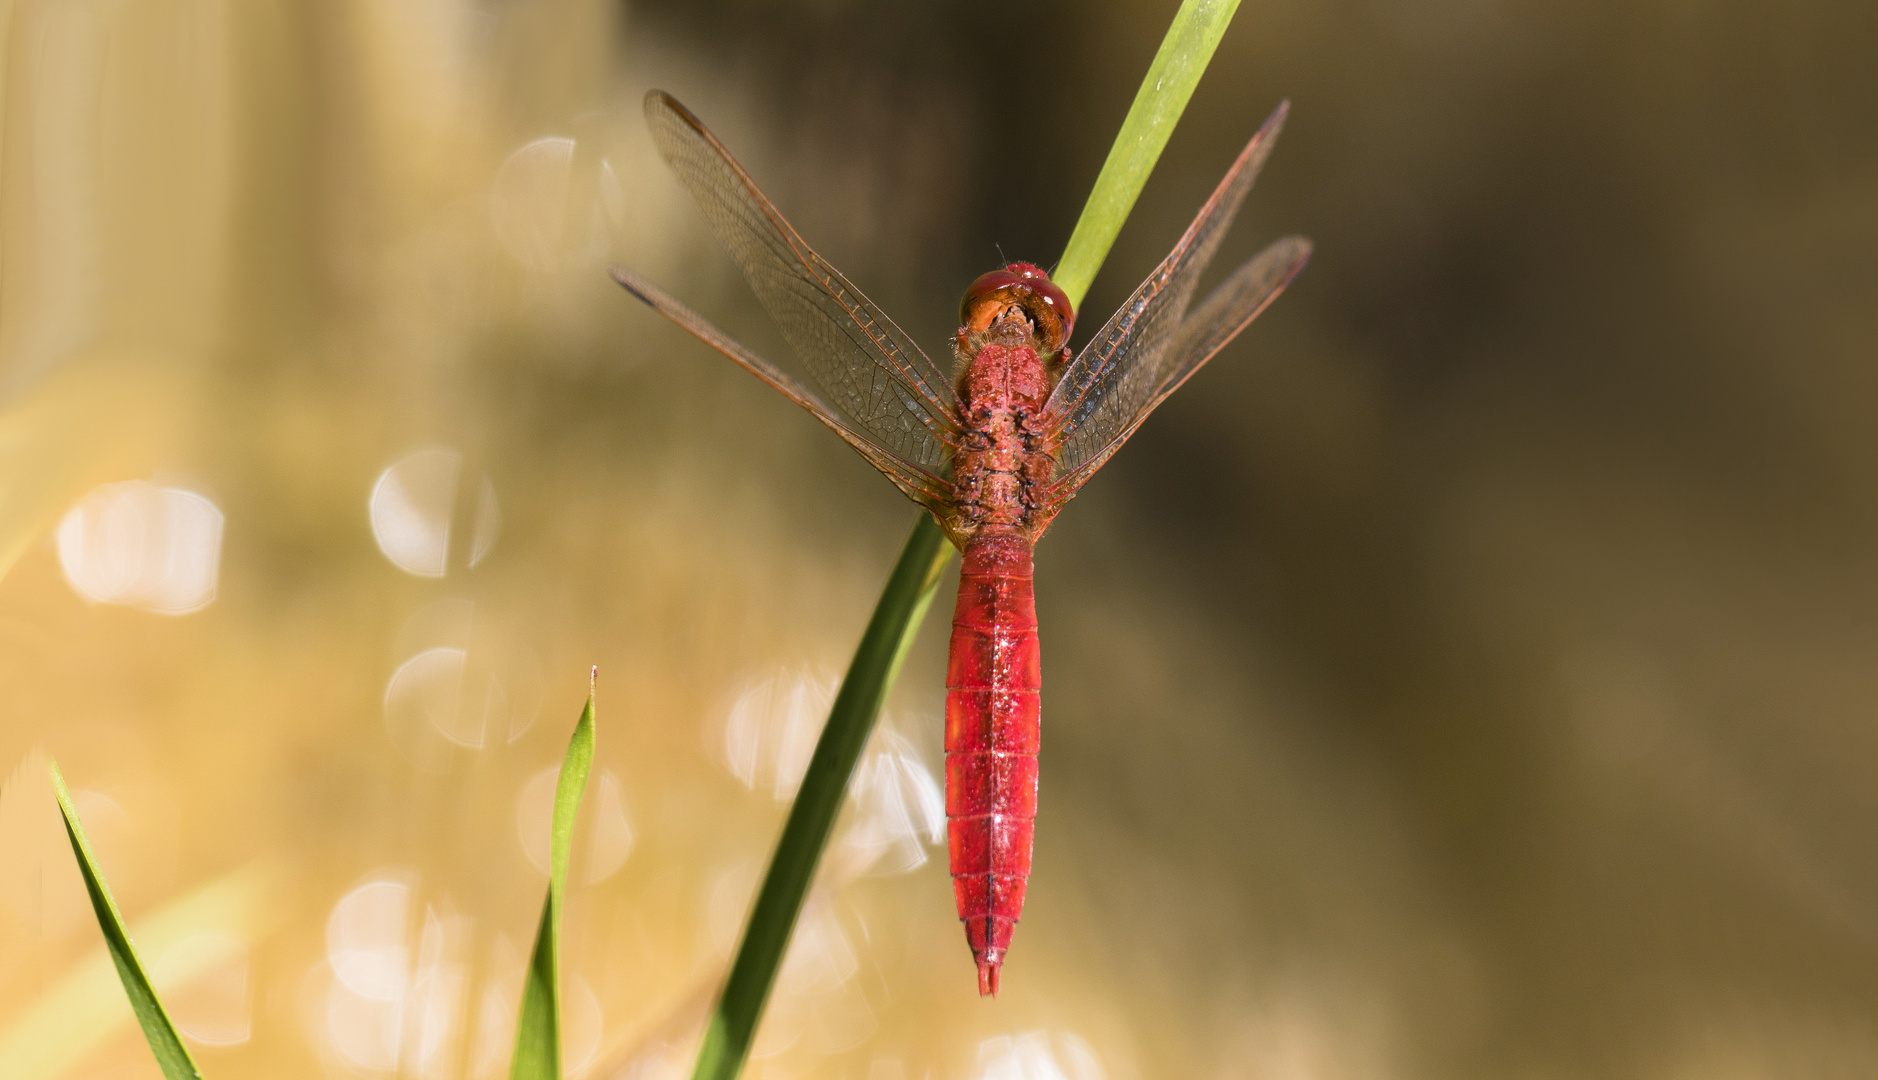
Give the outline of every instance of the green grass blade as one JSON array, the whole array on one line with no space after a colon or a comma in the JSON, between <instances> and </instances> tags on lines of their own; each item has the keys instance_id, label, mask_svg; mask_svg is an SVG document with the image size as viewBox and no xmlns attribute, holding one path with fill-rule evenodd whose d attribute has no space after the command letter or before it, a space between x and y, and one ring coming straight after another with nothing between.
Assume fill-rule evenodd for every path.
<instances>
[{"instance_id":1,"label":"green grass blade","mask_svg":"<svg viewBox=\"0 0 1878 1080\"><path fill-rule=\"evenodd\" d=\"M707 1028L693 1080L726 1080L737 1076L745 1063L759 1020L851 776L893 682L931 602L952 547L929 515L922 514L896 563L839 690L761 886L728 978Z\"/></svg>"},{"instance_id":2,"label":"green grass blade","mask_svg":"<svg viewBox=\"0 0 1878 1080\"><path fill-rule=\"evenodd\" d=\"M745 1064L757 1026L851 776L953 550L931 518L922 514L900 555L841 686L760 889L723 990L708 1024L692 1080L735 1080ZM1074 305L1079 307L1238 5L1238 0L1184 0L1136 97L1053 278Z\"/></svg>"},{"instance_id":3,"label":"green grass blade","mask_svg":"<svg viewBox=\"0 0 1878 1080\"><path fill-rule=\"evenodd\" d=\"M123 920L105 882L56 763L48 766L64 823L109 951L136 1017L166 1080L201 1080L201 1075L155 992L124 927Z\"/></svg>"},{"instance_id":4,"label":"green grass blade","mask_svg":"<svg viewBox=\"0 0 1878 1080\"><path fill-rule=\"evenodd\" d=\"M146 955L164 958L157 981L177 988L222 962L245 943L260 943L283 925L294 908L289 865L264 856L189 891L127 925L126 930ZM87 950L59 975L39 987L33 1003L13 1013L0 1028L0 1074L8 1080L56 1080L77 1074L73 1068L122 1034L123 1027L137 1018L121 1006L122 984L104 941L95 950ZM165 955L171 947L211 929L224 937L225 949L189 949L178 962Z\"/></svg>"},{"instance_id":5,"label":"green grass blade","mask_svg":"<svg viewBox=\"0 0 1878 1080\"><path fill-rule=\"evenodd\" d=\"M1183 0L1121 127L1052 280L1078 309L1161 153L1238 6L1238 0Z\"/></svg>"},{"instance_id":6,"label":"green grass blade","mask_svg":"<svg viewBox=\"0 0 1878 1080\"><path fill-rule=\"evenodd\" d=\"M559 1021L561 1006L559 970L559 935L563 894L569 862L572 828L591 767L595 743L593 690L590 682L590 694L573 733L561 767L554 800L551 829L550 879L533 952L525 976L510 1072L510 1080L561 1080Z\"/></svg>"}]
</instances>

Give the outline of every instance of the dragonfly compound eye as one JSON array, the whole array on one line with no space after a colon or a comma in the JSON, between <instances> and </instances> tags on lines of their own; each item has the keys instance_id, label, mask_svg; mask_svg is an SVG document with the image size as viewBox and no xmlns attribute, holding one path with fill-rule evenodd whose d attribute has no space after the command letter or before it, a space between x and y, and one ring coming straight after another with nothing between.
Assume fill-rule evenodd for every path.
<instances>
[{"instance_id":1,"label":"dragonfly compound eye","mask_svg":"<svg viewBox=\"0 0 1878 1080\"><path fill-rule=\"evenodd\" d=\"M980 330L984 327L975 325L974 316L980 312L981 305L988 309L985 313L984 321L987 326L997 312L1014 298L1016 291L1023 283L1019 276L1007 270L996 270L981 275L967 290L961 303L960 322Z\"/></svg>"},{"instance_id":2,"label":"dragonfly compound eye","mask_svg":"<svg viewBox=\"0 0 1878 1080\"><path fill-rule=\"evenodd\" d=\"M1074 311L1066 295L1040 270L1026 264L1013 264L1012 271L1021 268L1030 273L1022 275L1031 292L1031 299L1025 306L1038 330L1046 353L1054 354L1066 344L1073 328Z\"/></svg>"},{"instance_id":3,"label":"dragonfly compound eye","mask_svg":"<svg viewBox=\"0 0 1878 1080\"><path fill-rule=\"evenodd\" d=\"M1074 313L1066 296L1041 269L1027 263L1013 263L1002 269L981 275L968 289L961 304L961 321L970 331L984 331L1010 306L1018 306L1034 325L1045 354L1055 354L1066 343L1073 325Z\"/></svg>"}]
</instances>

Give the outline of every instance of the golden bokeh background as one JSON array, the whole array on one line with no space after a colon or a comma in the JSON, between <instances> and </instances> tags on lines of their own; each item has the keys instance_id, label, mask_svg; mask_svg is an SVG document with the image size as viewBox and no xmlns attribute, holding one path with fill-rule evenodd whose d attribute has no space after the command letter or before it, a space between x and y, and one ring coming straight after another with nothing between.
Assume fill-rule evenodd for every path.
<instances>
[{"instance_id":1,"label":"golden bokeh background","mask_svg":"<svg viewBox=\"0 0 1878 1080\"><path fill-rule=\"evenodd\" d=\"M1054 260L1170 14L1173 0L998 5L842 0L328 0L11 0L0 7L0 776L0 1075L31 1079L156 1077L105 960L42 776L58 760L120 900L209 1077L502 1076L520 969L541 904L545 788L597 664L600 736L567 917L570 1075L640 1080L683 1075L814 726L914 513L864 462L771 392L622 295L604 266L631 265L770 355L786 349L643 133L642 93L667 88L707 120L818 248L940 356L961 288L1000 257ZM1221 258L1222 271L1282 232L1312 235L1318 256L1288 294L1163 410L1067 511L1039 550L1048 701L1036 873L998 1001L980 1002L932 829L945 613L935 613L891 702L763 1030L751 1076L872 1080L1822 1079L1878 1076L1878 74L1878 7L1850 2L1275 0L1243 7L1083 311L1086 335L1158 259L1267 110L1289 96L1292 121Z\"/></svg>"}]
</instances>

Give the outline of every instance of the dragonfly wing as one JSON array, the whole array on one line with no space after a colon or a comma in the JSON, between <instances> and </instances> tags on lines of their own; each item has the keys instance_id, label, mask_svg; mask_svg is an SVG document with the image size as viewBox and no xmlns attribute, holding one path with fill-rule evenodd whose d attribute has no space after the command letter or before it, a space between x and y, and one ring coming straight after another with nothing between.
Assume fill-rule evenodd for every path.
<instances>
[{"instance_id":1,"label":"dragonfly wing","mask_svg":"<svg viewBox=\"0 0 1878 1080\"><path fill-rule=\"evenodd\" d=\"M1265 309L1303 269L1313 249L1310 240L1295 235L1276 241L1233 273L1177 328L1168 347L1150 364L1139 364L1129 377L1127 393L1115 393L1099 404L1086 429L1112 432L1108 440L1073 466L1059 471L1055 489L1067 499L1139 428L1149 414ZM1145 398L1133 391L1146 387Z\"/></svg>"},{"instance_id":2,"label":"dragonfly wing","mask_svg":"<svg viewBox=\"0 0 1878 1080\"><path fill-rule=\"evenodd\" d=\"M1274 111L1242 151L1176 246L1065 370L1045 407L1060 438L1057 476L1060 484L1099 455L1152 405L1166 370L1165 360L1179 336L1193 292L1268 155L1288 111L1288 102Z\"/></svg>"},{"instance_id":3,"label":"dragonfly wing","mask_svg":"<svg viewBox=\"0 0 1878 1080\"><path fill-rule=\"evenodd\" d=\"M791 376L715 327L697 313L641 277L616 266L610 273L626 290L683 329L745 368L830 427L916 502L928 507L950 506L952 485L947 479L887 449L867 435L854 429L848 421Z\"/></svg>"},{"instance_id":4,"label":"dragonfly wing","mask_svg":"<svg viewBox=\"0 0 1878 1080\"><path fill-rule=\"evenodd\" d=\"M956 399L948 378L892 321L804 242L745 172L697 118L670 96L655 90L646 97L645 111L656 146L699 204L717 237L728 248L762 303L848 426L905 461L933 470L941 469L957 436Z\"/></svg>"}]
</instances>

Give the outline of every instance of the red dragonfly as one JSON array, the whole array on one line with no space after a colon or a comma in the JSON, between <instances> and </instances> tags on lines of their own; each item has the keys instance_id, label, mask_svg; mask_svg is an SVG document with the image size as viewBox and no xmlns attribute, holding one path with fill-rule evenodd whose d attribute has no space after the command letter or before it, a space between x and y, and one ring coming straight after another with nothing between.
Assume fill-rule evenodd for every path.
<instances>
[{"instance_id":1,"label":"red dragonfly","mask_svg":"<svg viewBox=\"0 0 1878 1080\"><path fill-rule=\"evenodd\" d=\"M1250 140L1176 246L1078 354L1067 348L1075 316L1065 294L1034 264L1012 263L979 277L964 294L951 372L935 363L849 281L808 246L731 155L691 112L664 92L652 91L644 107L655 142L820 388L822 397L639 276L615 267L612 275L628 291L813 414L931 514L963 556L948 664L945 738L950 867L982 994L992 995L1026 894L1036 813L1040 714L1040 658L1031 550L1057 513L1163 401L1259 314L1304 267L1312 247L1304 237L1281 238L1238 269L1190 312L1196 285L1271 149L1288 107L1282 104Z\"/></svg>"}]
</instances>

